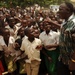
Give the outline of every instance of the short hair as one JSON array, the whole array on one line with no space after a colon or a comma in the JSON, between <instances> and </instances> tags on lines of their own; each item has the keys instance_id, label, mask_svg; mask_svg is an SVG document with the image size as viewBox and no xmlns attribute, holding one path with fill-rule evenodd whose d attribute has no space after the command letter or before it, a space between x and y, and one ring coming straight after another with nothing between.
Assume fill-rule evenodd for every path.
<instances>
[{"instance_id":1,"label":"short hair","mask_svg":"<svg viewBox=\"0 0 75 75\"><path fill-rule=\"evenodd\" d=\"M22 39L18 39L14 41L17 42L21 47L22 41Z\"/></svg>"},{"instance_id":2,"label":"short hair","mask_svg":"<svg viewBox=\"0 0 75 75\"><path fill-rule=\"evenodd\" d=\"M73 13L74 13L74 8L73 4L69 2L65 2L66 6L68 7L70 12Z\"/></svg>"}]
</instances>

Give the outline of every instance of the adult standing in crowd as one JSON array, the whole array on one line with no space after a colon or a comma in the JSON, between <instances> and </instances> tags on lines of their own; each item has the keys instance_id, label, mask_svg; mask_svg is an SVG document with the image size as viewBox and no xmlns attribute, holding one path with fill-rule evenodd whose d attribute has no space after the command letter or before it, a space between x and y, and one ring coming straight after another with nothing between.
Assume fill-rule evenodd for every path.
<instances>
[{"instance_id":1,"label":"adult standing in crowd","mask_svg":"<svg viewBox=\"0 0 75 75\"><path fill-rule=\"evenodd\" d=\"M72 37L71 36L73 29L74 31L75 26L75 22L74 9L72 4L68 2L64 2L66 3L62 3L59 8L59 12L57 13L59 13L59 17L63 19L64 19L64 21L61 26L60 40L60 45L59 43L60 47L60 51L59 62L57 68L58 66L58 75L70 75L71 72L73 74L71 75L75 75L75 70L72 70L72 72L69 68L69 61L71 58L70 59L72 52L73 51L74 51L72 44L73 40L72 42Z\"/></svg>"}]
</instances>

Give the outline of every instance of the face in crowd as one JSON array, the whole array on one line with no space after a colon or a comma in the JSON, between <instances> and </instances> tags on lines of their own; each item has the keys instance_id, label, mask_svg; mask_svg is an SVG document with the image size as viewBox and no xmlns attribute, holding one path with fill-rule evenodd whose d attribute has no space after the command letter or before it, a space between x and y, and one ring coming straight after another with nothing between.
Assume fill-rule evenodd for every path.
<instances>
[{"instance_id":1,"label":"face in crowd","mask_svg":"<svg viewBox=\"0 0 75 75\"><path fill-rule=\"evenodd\" d=\"M72 14L73 12L73 5L70 3L62 3L59 8L59 12L58 13L60 18L67 20Z\"/></svg>"},{"instance_id":2,"label":"face in crowd","mask_svg":"<svg viewBox=\"0 0 75 75\"><path fill-rule=\"evenodd\" d=\"M44 28L45 31L48 32L50 31L51 27L52 26L48 23L45 23Z\"/></svg>"}]
</instances>

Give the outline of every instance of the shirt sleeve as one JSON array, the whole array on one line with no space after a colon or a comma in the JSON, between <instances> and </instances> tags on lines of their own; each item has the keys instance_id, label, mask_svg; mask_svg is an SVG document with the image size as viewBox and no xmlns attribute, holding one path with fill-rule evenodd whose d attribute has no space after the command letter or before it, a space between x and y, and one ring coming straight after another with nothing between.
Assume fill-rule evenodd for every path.
<instances>
[{"instance_id":1,"label":"shirt sleeve","mask_svg":"<svg viewBox=\"0 0 75 75\"><path fill-rule=\"evenodd\" d=\"M43 39L41 34L39 37L41 44L43 44Z\"/></svg>"},{"instance_id":2,"label":"shirt sleeve","mask_svg":"<svg viewBox=\"0 0 75 75\"><path fill-rule=\"evenodd\" d=\"M39 45L42 45L42 42L39 38Z\"/></svg>"},{"instance_id":3,"label":"shirt sleeve","mask_svg":"<svg viewBox=\"0 0 75 75\"><path fill-rule=\"evenodd\" d=\"M21 47L20 46L21 51L25 51L24 48L25 50L24 46L25 48L24 43L24 42L23 40Z\"/></svg>"},{"instance_id":4,"label":"shirt sleeve","mask_svg":"<svg viewBox=\"0 0 75 75\"><path fill-rule=\"evenodd\" d=\"M56 43L57 44L59 44L59 39L60 33L57 32L55 37Z\"/></svg>"},{"instance_id":5,"label":"shirt sleeve","mask_svg":"<svg viewBox=\"0 0 75 75\"><path fill-rule=\"evenodd\" d=\"M4 39L2 38L4 37L0 38L0 43L2 46L6 45Z\"/></svg>"},{"instance_id":6,"label":"shirt sleeve","mask_svg":"<svg viewBox=\"0 0 75 75\"><path fill-rule=\"evenodd\" d=\"M9 38L9 43L12 44L15 42L15 39L12 37Z\"/></svg>"}]
</instances>

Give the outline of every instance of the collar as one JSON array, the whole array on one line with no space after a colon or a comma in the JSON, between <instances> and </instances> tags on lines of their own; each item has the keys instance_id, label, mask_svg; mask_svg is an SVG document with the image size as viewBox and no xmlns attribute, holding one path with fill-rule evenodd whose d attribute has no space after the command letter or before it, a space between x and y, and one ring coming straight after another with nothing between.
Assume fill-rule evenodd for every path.
<instances>
[{"instance_id":1,"label":"collar","mask_svg":"<svg viewBox=\"0 0 75 75\"><path fill-rule=\"evenodd\" d=\"M28 36L27 39L27 41L31 43L35 42L35 40L38 38L33 38L35 39L31 42L28 40Z\"/></svg>"},{"instance_id":2,"label":"collar","mask_svg":"<svg viewBox=\"0 0 75 75\"><path fill-rule=\"evenodd\" d=\"M61 25L62 26L66 24L68 22L64 20L63 21Z\"/></svg>"},{"instance_id":3,"label":"collar","mask_svg":"<svg viewBox=\"0 0 75 75\"><path fill-rule=\"evenodd\" d=\"M52 30L51 29L48 35L51 35ZM44 35L47 35L45 31L44 30Z\"/></svg>"},{"instance_id":4,"label":"collar","mask_svg":"<svg viewBox=\"0 0 75 75\"><path fill-rule=\"evenodd\" d=\"M73 13L68 19L67 21L71 21L69 20L73 19L74 15Z\"/></svg>"},{"instance_id":5,"label":"collar","mask_svg":"<svg viewBox=\"0 0 75 75\"><path fill-rule=\"evenodd\" d=\"M64 19L61 25L61 27L66 24L66 23L72 19L73 19L74 15L73 13L68 19L66 22Z\"/></svg>"}]
</instances>

